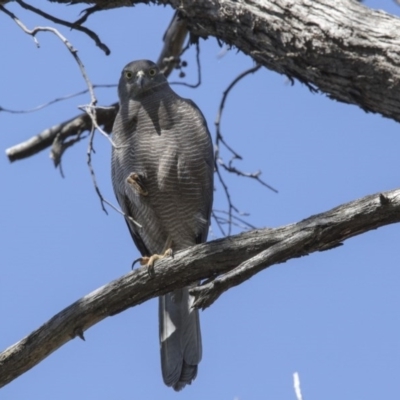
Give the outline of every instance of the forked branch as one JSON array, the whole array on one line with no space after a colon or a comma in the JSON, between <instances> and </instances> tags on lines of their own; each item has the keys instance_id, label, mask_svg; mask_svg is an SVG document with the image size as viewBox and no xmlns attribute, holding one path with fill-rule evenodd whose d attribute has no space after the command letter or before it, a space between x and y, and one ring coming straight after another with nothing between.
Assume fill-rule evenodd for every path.
<instances>
[{"instance_id":1,"label":"forked branch","mask_svg":"<svg viewBox=\"0 0 400 400\"><path fill-rule=\"evenodd\" d=\"M23 339L0 353L0 388L33 367L64 344L77 336L83 338L84 332L92 326L102 320L155 297L202 280L208 279L204 284L191 290L197 307L204 308L210 305L225 291L245 281L258 272L272 265L277 264L318 251L328 250L341 245L344 240L388 224L400 222L400 189L379 194L375 194L340 206L322 214L316 215L294 224L272 229L253 230L242 234L198 245L176 253L173 258L166 258L157 262L154 268L155 278L150 278L146 267L139 268L87 295L63 310Z\"/></svg>"}]
</instances>

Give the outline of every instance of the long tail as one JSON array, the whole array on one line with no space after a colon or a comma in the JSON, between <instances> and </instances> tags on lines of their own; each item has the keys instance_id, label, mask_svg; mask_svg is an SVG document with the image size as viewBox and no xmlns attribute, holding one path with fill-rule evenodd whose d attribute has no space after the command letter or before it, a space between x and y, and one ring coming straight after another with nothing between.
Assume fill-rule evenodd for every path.
<instances>
[{"instance_id":1,"label":"long tail","mask_svg":"<svg viewBox=\"0 0 400 400\"><path fill-rule=\"evenodd\" d=\"M167 386L171 386L177 391L181 390L195 378L197 374L198 365L202 357L202 350L200 324L198 310L190 309L193 302L193 297L188 294L188 287L159 297L159 326L162 372L164 381Z\"/></svg>"}]
</instances>

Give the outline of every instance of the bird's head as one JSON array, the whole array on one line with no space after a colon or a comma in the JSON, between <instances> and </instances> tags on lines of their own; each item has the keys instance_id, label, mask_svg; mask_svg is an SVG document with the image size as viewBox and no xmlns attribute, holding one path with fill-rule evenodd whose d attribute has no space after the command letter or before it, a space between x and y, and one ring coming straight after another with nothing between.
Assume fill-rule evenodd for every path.
<instances>
[{"instance_id":1,"label":"bird's head","mask_svg":"<svg viewBox=\"0 0 400 400\"><path fill-rule=\"evenodd\" d=\"M122 72L118 88L119 97L124 98L129 97L134 99L147 92L157 90L161 86L168 83L165 77L154 62L147 60L140 60L138 61L133 61L125 66Z\"/></svg>"}]
</instances>

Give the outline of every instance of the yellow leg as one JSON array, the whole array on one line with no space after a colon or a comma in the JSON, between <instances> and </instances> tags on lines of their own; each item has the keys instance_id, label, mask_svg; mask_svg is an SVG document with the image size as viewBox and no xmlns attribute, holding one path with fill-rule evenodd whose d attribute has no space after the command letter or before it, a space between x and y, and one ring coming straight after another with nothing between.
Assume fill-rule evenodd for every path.
<instances>
[{"instance_id":1,"label":"yellow leg","mask_svg":"<svg viewBox=\"0 0 400 400\"><path fill-rule=\"evenodd\" d=\"M132 265L132 269L133 269L135 264L140 261L140 265L149 267L148 268L148 272L150 276L154 276L154 265L156 261L164 258L169 256L173 257L172 243L171 239L168 239L166 243L164 248L166 249L163 253L162 255L158 254L154 254L150 256L144 256L134 261Z\"/></svg>"},{"instance_id":2,"label":"yellow leg","mask_svg":"<svg viewBox=\"0 0 400 400\"><path fill-rule=\"evenodd\" d=\"M168 256L172 256L173 254L173 252L171 248L168 248L162 255L156 254L155 254L149 257L143 257L140 259L140 263L143 267L145 265L149 267L149 268L153 268L154 266L155 261L162 259Z\"/></svg>"},{"instance_id":3,"label":"yellow leg","mask_svg":"<svg viewBox=\"0 0 400 400\"><path fill-rule=\"evenodd\" d=\"M149 257L145 256L138 259L134 261L132 265L132 270L137 261L139 261L141 266L147 266L149 275L153 277L154 277L154 265L156 261L164 258L169 256L173 257L173 252L172 248L168 248L162 255L157 254L153 254L153 255Z\"/></svg>"}]
</instances>

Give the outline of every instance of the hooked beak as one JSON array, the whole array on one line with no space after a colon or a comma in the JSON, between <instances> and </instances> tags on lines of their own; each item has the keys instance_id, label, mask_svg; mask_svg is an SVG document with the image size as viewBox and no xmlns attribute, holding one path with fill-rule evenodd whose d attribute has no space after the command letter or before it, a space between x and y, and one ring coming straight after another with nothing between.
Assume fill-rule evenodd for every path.
<instances>
[{"instance_id":1,"label":"hooked beak","mask_svg":"<svg viewBox=\"0 0 400 400\"><path fill-rule=\"evenodd\" d=\"M145 75L144 70L143 72L142 70L137 73L136 78L137 85L141 88L143 87L144 79Z\"/></svg>"}]
</instances>

